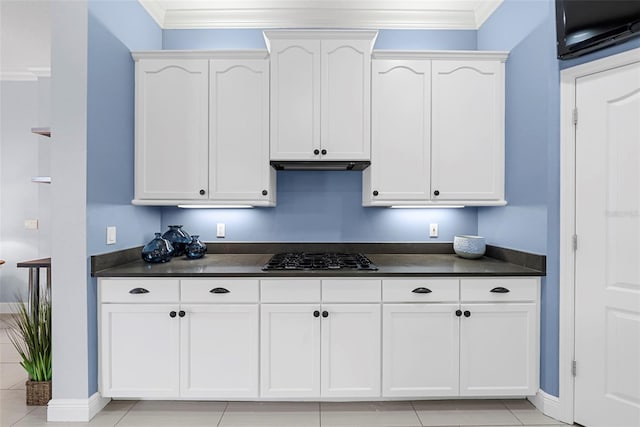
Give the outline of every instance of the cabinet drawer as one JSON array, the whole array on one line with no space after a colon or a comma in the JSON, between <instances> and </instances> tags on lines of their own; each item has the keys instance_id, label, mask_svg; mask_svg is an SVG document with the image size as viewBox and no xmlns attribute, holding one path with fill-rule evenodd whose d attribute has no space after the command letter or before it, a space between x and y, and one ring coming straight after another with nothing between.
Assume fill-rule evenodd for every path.
<instances>
[{"instance_id":1,"label":"cabinet drawer","mask_svg":"<svg viewBox=\"0 0 640 427\"><path fill-rule=\"evenodd\" d=\"M273 303L304 302L320 302L321 289L320 280L308 279L277 279L275 280L261 280L261 302Z\"/></svg>"},{"instance_id":2,"label":"cabinet drawer","mask_svg":"<svg viewBox=\"0 0 640 427\"><path fill-rule=\"evenodd\" d=\"M350 302L359 303L380 302L381 298L381 281L373 279L362 280L360 279L330 279L326 280L322 280L322 302Z\"/></svg>"},{"instance_id":3,"label":"cabinet drawer","mask_svg":"<svg viewBox=\"0 0 640 427\"><path fill-rule=\"evenodd\" d=\"M100 279L100 302L119 303L159 303L164 302L175 303L179 302L179 279Z\"/></svg>"},{"instance_id":4,"label":"cabinet drawer","mask_svg":"<svg viewBox=\"0 0 640 427\"><path fill-rule=\"evenodd\" d=\"M461 279L461 302L489 302L512 301L537 301L538 297L538 278L479 278L475 279Z\"/></svg>"},{"instance_id":5,"label":"cabinet drawer","mask_svg":"<svg viewBox=\"0 0 640 427\"><path fill-rule=\"evenodd\" d=\"M423 279L393 279L383 280L383 302L449 302L453 301L457 302L459 297L459 279L434 279L427 278Z\"/></svg>"},{"instance_id":6,"label":"cabinet drawer","mask_svg":"<svg viewBox=\"0 0 640 427\"><path fill-rule=\"evenodd\" d=\"M186 279L181 281L181 302L196 303L254 303L259 301L259 280L243 279Z\"/></svg>"}]
</instances>

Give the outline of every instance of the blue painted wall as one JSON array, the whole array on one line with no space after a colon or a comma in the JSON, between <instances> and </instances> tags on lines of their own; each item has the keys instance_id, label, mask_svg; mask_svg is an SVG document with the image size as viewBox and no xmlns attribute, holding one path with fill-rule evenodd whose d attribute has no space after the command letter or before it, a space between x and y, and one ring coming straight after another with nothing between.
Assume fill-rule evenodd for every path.
<instances>
[{"instance_id":1,"label":"blue painted wall","mask_svg":"<svg viewBox=\"0 0 640 427\"><path fill-rule=\"evenodd\" d=\"M476 208L454 209L411 209L363 208L361 204L362 194L362 183L361 172L279 171L278 175L277 208L232 209L192 209L164 208L162 221L164 230L171 224L183 224L185 230L192 234L199 234L204 241L215 241L216 222L226 223L226 241L299 242L359 242L452 241L455 234L475 234L477 230ZM429 223L439 223L439 238L430 240L429 236Z\"/></svg>"},{"instance_id":2,"label":"blue painted wall","mask_svg":"<svg viewBox=\"0 0 640 427\"><path fill-rule=\"evenodd\" d=\"M129 0L116 2L91 0L89 4L88 31L87 157L87 256L140 245L160 225L161 211L157 208L136 207L130 204L133 197L134 139L134 65L130 50L162 49L162 31L137 1ZM97 391L97 334L96 279L89 277L87 282L89 366L88 396ZM117 245L106 245L106 226L117 226Z\"/></svg>"}]
</instances>

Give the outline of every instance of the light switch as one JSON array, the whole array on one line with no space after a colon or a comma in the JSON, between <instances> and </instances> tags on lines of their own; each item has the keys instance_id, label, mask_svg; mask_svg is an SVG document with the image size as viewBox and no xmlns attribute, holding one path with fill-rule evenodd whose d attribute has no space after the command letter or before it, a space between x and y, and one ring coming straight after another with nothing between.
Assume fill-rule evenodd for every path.
<instances>
[{"instance_id":1,"label":"light switch","mask_svg":"<svg viewBox=\"0 0 640 427\"><path fill-rule=\"evenodd\" d=\"M436 237L438 237L438 224L436 223L431 223L429 227L429 236L433 238Z\"/></svg>"},{"instance_id":2,"label":"light switch","mask_svg":"<svg viewBox=\"0 0 640 427\"><path fill-rule=\"evenodd\" d=\"M220 238L224 238L225 236L225 224L223 223L218 223L217 226L216 233L216 237Z\"/></svg>"},{"instance_id":3,"label":"light switch","mask_svg":"<svg viewBox=\"0 0 640 427\"><path fill-rule=\"evenodd\" d=\"M111 245L116 243L116 226L108 226L106 230L107 231L106 236L106 243L107 245Z\"/></svg>"}]
</instances>

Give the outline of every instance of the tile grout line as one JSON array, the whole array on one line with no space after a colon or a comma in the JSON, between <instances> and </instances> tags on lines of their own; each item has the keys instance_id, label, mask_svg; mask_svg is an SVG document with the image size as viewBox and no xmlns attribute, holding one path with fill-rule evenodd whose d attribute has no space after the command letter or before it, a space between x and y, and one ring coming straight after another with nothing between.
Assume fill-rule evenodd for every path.
<instances>
[{"instance_id":1,"label":"tile grout line","mask_svg":"<svg viewBox=\"0 0 640 427\"><path fill-rule=\"evenodd\" d=\"M230 402L228 400L226 403L225 401L225 406L221 415L216 425L216 427L219 427L222 422L223 419L225 414L226 414L227 409L229 406Z\"/></svg>"},{"instance_id":2,"label":"tile grout line","mask_svg":"<svg viewBox=\"0 0 640 427\"><path fill-rule=\"evenodd\" d=\"M122 416L113 426L114 427L118 425L129 413L140 401L138 400L139 401L135 401L135 403L129 407L125 413ZM113 398L111 401L113 402Z\"/></svg>"},{"instance_id":3,"label":"tile grout line","mask_svg":"<svg viewBox=\"0 0 640 427\"><path fill-rule=\"evenodd\" d=\"M415 407L414 402L415 401L410 400L409 402L411 406L412 410L413 408L414 413L420 424L420 426L424 427L424 424L423 424L421 419Z\"/></svg>"},{"instance_id":4,"label":"tile grout line","mask_svg":"<svg viewBox=\"0 0 640 427\"><path fill-rule=\"evenodd\" d=\"M32 409L19 419L14 423L10 425L13 426L14 426L20 422L37 409L37 407L33 407Z\"/></svg>"}]
</instances>

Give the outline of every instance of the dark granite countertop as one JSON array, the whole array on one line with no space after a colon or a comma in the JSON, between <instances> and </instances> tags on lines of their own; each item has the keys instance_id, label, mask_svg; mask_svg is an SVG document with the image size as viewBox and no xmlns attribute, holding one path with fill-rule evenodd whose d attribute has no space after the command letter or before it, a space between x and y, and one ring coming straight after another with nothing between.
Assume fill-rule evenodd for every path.
<instances>
[{"instance_id":1,"label":"dark granite countertop","mask_svg":"<svg viewBox=\"0 0 640 427\"><path fill-rule=\"evenodd\" d=\"M542 276L546 274L544 256L488 246L486 256L479 259L465 259L458 256L445 244L429 244L407 247L378 244L374 247L366 244L356 249L367 255L378 267L378 271L335 271L327 270L305 271L262 271L261 267L266 263L274 252L264 253L265 249L274 249L270 247L236 247L240 253L230 253L229 243L224 247L225 253L217 253L214 247L204 258L197 260L177 258L163 264L147 264L139 258L140 248L134 248L115 254L108 254L92 257L92 275L96 277L258 277L262 278L275 277L390 277L435 276ZM255 253L246 253L251 248L256 249ZM402 249L413 253L401 253Z\"/></svg>"}]
</instances>

